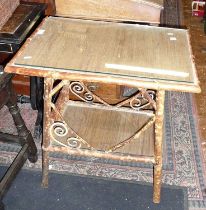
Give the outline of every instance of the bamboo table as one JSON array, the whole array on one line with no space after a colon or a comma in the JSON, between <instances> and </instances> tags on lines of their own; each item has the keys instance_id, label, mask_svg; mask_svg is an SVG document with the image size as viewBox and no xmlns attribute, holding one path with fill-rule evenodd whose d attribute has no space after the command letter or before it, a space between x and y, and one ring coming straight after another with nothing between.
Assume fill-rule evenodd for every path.
<instances>
[{"instance_id":1,"label":"bamboo table","mask_svg":"<svg viewBox=\"0 0 206 210\"><path fill-rule=\"evenodd\" d=\"M160 199L162 168L162 147L165 91L183 91L196 93L200 92L198 81L194 64L187 30L128 24L76 19L50 17L45 19L41 25L26 43L12 61L7 66L5 70L7 72L33 76L45 77L44 94L44 117L43 150L43 186L48 186L49 152L63 152L71 155L102 158L107 158L120 161L135 162L137 161L154 164L154 190L153 201L158 203ZM100 84L115 84L138 88L137 92L130 98L126 98L116 104L110 104L94 92L90 91L84 83L88 81Z\"/></svg>"}]
</instances>

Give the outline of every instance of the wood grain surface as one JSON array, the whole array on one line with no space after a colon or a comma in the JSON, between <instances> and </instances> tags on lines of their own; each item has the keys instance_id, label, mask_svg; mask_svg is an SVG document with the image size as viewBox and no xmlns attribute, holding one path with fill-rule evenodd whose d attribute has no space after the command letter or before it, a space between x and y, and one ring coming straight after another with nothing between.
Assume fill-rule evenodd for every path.
<instances>
[{"instance_id":1,"label":"wood grain surface","mask_svg":"<svg viewBox=\"0 0 206 210\"><path fill-rule=\"evenodd\" d=\"M73 17L89 19L108 20L119 20L140 22L159 23L160 21L160 14L163 7L163 0L147 0L143 1L135 0L96 0L56 0L56 15L66 17Z\"/></svg>"},{"instance_id":2,"label":"wood grain surface","mask_svg":"<svg viewBox=\"0 0 206 210\"><path fill-rule=\"evenodd\" d=\"M128 138L132 136L144 125L151 119L152 114L141 112L130 111L126 111L122 109L117 110L107 109L104 107L96 107L86 104L72 102L68 102L68 103L64 105L64 110L62 114L64 119L67 123L76 133L90 144L90 145L98 150L107 150ZM125 154L135 155L152 156L154 155L154 126L152 126L140 135L140 138L136 138L128 144L123 147L116 150L115 152L119 152Z\"/></svg>"}]
</instances>

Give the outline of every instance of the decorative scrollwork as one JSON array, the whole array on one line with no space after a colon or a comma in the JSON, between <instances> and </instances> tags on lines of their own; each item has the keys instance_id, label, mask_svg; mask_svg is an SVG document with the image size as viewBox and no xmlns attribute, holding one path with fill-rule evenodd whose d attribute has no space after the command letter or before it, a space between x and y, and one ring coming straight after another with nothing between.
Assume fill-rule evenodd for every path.
<instances>
[{"instance_id":1,"label":"decorative scrollwork","mask_svg":"<svg viewBox=\"0 0 206 210\"><path fill-rule=\"evenodd\" d=\"M154 99L155 101L156 96L156 92L152 90L147 90L147 92L153 101Z\"/></svg>"},{"instance_id":2,"label":"decorative scrollwork","mask_svg":"<svg viewBox=\"0 0 206 210\"><path fill-rule=\"evenodd\" d=\"M81 143L79 139L74 137L71 137L67 139L67 143L69 147L74 148L76 149L81 147Z\"/></svg>"},{"instance_id":3,"label":"decorative scrollwork","mask_svg":"<svg viewBox=\"0 0 206 210\"><path fill-rule=\"evenodd\" d=\"M136 109L140 109L140 108L142 105L141 100L137 98L135 99L131 101L130 100L130 104L131 108Z\"/></svg>"},{"instance_id":4,"label":"decorative scrollwork","mask_svg":"<svg viewBox=\"0 0 206 210\"><path fill-rule=\"evenodd\" d=\"M76 149L81 147L81 140L76 137L71 137L69 134L69 130L67 126L62 122L55 122L51 125L50 129L50 133L51 137L54 141L60 145L67 147L74 148Z\"/></svg>"},{"instance_id":5,"label":"decorative scrollwork","mask_svg":"<svg viewBox=\"0 0 206 210\"><path fill-rule=\"evenodd\" d=\"M83 85L79 82L72 82L70 86L72 92L75 93L80 94L84 92L84 86L81 86Z\"/></svg>"},{"instance_id":6,"label":"decorative scrollwork","mask_svg":"<svg viewBox=\"0 0 206 210\"><path fill-rule=\"evenodd\" d=\"M70 89L72 93L82 100L88 103L93 103L94 101L94 96L87 90L86 89L84 85L85 84L83 84L79 82L72 82L70 85Z\"/></svg>"},{"instance_id":7,"label":"decorative scrollwork","mask_svg":"<svg viewBox=\"0 0 206 210\"><path fill-rule=\"evenodd\" d=\"M53 134L53 136L55 139L54 135L58 137L62 137L60 138L67 136L68 132L68 128L66 126L63 122L56 122L54 123L53 123L50 129L51 132L49 133Z\"/></svg>"},{"instance_id":8,"label":"decorative scrollwork","mask_svg":"<svg viewBox=\"0 0 206 210\"><path fill-rule=\"evenodd\" d=\"M130 102L130 107L133 109L138 111L145 108L150 104L148 103L142 104L142 103L140 99L135 99L131 101Z\"/></svg>"},{"instance_id":9,"label":"decorative scrollwork","mask_svg":"<svg viewBox=\"0 0 206 210\"><path fill-rule=\"evenodd\" d=\"M150 109L148 110L152 109L153 106L152 103L154 104L155 103L156 105L155 100L155 91L151 90L147 90L146 89L145 94L141 91L136 95L137 96L133 98L130 102L130 104L131 108L140 111L138 110ZM145 95L146 93L146 97Z\"/></svg>"},{"instance_id":10,"label":"decorative scrollwork","mask_svg":"<svg viewBox=\"0 0 206 210\"><path fill-rule=\"evenodd\" d=\"M140 111L138 110L148 109L152 109L150 108L151 104L152 103L150 102L155 100L155 91L151 90L147 90L146 93L149 96L147 97L146 98L142 91L139 91L139 92L136 96L131 99L129 103L131 108Z\"/></svg>"},{"instance_id":11,"label":"decorative scrollwork","mask_svg":"<svg viewBox=\"0 0 206 210\"><path fill-rule=\"evenodd\" d=\"M69 86L68 85L69 91L83 101L92 104L99 103L105 105L109 107L111 107L113 106L117 108L124 107L129 107L133 109L138 111L143 110L156 110L156 103L155 101L156 97L156 93L154 90L138 89L136 93L136 94L129 98L115 105L111 105L89 90L82 82L74 81L75 82L71 82Z\"/></svg>"},{"instance_id":12,"label":"decorative scrollwork","mask_svg":"<svg viewBox=\"0 0 206 210\"><path fill-rule=\"evenodd\" d=\"M155 99L155 91L151 90L138 90L138 92L136 94L129 98L117 104L116 107L130 106L133 109L138 111L141 110L148 110L155 109L156 104Z\"/></svg>"},{"instance_id":13,"label":"decorative scrollwork","mask_svg":"<svg viewBox=\"0 0 206 210\"><path fill-rule=\"evenodd\" d=\"M93 102L94 100L93 96L89 93L85 93L84 96L85 100L89 102Z\"/></svg>"}]
</instances>

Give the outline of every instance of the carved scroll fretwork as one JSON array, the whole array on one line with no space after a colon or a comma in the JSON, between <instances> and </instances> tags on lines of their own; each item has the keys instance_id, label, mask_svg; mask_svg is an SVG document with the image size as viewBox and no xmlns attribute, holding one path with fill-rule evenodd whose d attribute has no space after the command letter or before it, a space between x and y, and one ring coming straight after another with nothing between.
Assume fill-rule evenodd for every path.
<instances>
[{"instance_id":1,"label":"carved scroll fretwork","mask_svg":"<svg viewBox=\"0 0 206 210\"><path fill-rule=\"evenodd\" d=\"M80 99L85 102L90 103L98 102L103 104L107 106L111 106L102 99L93 93L89 90L88 89L83 83L79 82L71 82L69 86L69 90L76 96Z\"/></svg>"},{"instance_id":2,"label":"carved scroll fretwork","mask_svg":"<svg viewBox=\"0 0 206 210\"><path fill-rule=\"evenodd\" d=\"M52 124L50 127L50 135L52 139L53 140L58 144L67 147L73 148L77 149L82 147L80 146L84 146L84 148L93 149L95 149L89 144L72 129L64 120L61 114L57 108L56 108L55 104L51 103L51 107L52 107L59 120L52 123Z\"/></svg>"},{"instance_id":3,"label":"carved scroll fretwork","mask_svg":"<svg viewBox=\"0 0 206 210\"><path fill-rule=\"evenodd\" d=\"M131 97L126 99L115 105L111 105L89 90L84 83L75 81L69 82L71 81L62 81L50 91L50 98L57 92L62 90L63 94L63 103L66 103L70 101L69 93L74 94L79 99L84 102L93 106L101 106L104 110L103 106L107 107L107 109L112 109L116 110L123 107L127 109L132 109L136 111L156 110L156 95L155 97L156 92L152 90L140 89ZM88 142L83 136L79 136L79 134L73 130L71 126L66 123L61 113L61 104L56 105L52 100L50 104L51 105L53 116L53 121L50 126L50 135L51 139L59 145L65 147L72 149L88 149L94 151L98 149L92 147ZM132 141L137 138L151 126L155 121L155 115L152 114L149 120L140 128L130 137L108 148L103 152L113 152L124 146L128 144Z\"/></svg>"},{"instance_id":4,"label":"carved scroll fretwork","mask_svg":"<svg viewBox=\"0 0 206 210\"><path fill-rule=\"evenodd\" d=\"M131 108L132 108L139 111L140 110L149 108L147 109L149 109L150 104L151 106L151 101L155 102L154 101L155 96L155 92L151 90L147 90L149 91L145 91L144 95L141 90L134 99L130 101L130 104ZM148 94L146 99L145 95L146 93ZM149 98L151 99L148 99Z\"/></svg>"},{"instance_id":5,"label":"carved scroll fretwork","mask_svg":"<svg viewBox=\"0 0 206 210\"><path fill-rule=\"evenodd\" d=\"M53 140L57 143L63 146L74 148L76 149L81 147L81 140L77 137L70 137L69 134L69 129L65 123L61 122L55 122L51 125L50 130L50 135L52 139Z\"/></svg>"},{"instance_id":6,"label":"carved scroll fretwork","mask_svg":"<svg viewBox=\"0 0 206 210\"><path fill-rule=\"evenodd\" d=\"M139 89L135 95L123 101L116 105L116 107L128 106L135 110L139 111L141 110L148 109L152 109L156 110L155 93L155 91L151 90Z\"/></svg>"},{"instance_id":7,"label":"carved scroll fretwork","mask_svg":"<svg viewBox=\"0 0 206 210\"><path fill-rule=\"evenodd\" d=\"M137 93L133 96L115 105L113 105L114 108L118 108L124 106L129 107L135 110L140 111L138 110L152 109L156 110L155 93L156 95L155 91L151 90L142 89L138 89ZM70 91L81 100L83 101L91 104L98 103L108 106L113 106L106 102L94 93L89 90L88 89L84 83L80 82L71 82L69 86L69 91Z\"/></svg>"}]
</instances>

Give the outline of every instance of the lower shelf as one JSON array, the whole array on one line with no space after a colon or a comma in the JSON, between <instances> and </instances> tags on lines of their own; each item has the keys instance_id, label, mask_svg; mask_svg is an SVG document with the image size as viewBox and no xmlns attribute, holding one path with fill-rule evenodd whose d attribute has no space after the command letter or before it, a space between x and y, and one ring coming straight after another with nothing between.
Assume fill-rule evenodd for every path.
<instances>
[{"instance_id":1,"label":"lower shelf","mask_svg":"<svg viewBox=\"0 0 206 210\"><path fill-rule=\"evenodd\" d=\"M64 105L62 110L60 110L62 117L70 131L72 130L80 137L85 141L93 148L96 150L89 149L87 145L81 142L78 143L82 144L78 146L78 151L82 150L82 154L89 152L97 152L101 157L100 153L108 155L108 154L112 154L116 156L131 156L154 157L154 123L146 130L140 134L139 138L135 138L123 146L119 148L112 152L105 152L116 145L135 135L135 133L151 120L153 116L153 113L145 111L137 111L130 109L124 108L120 108L116 109L99 105L95 105L95 106L84 103L70 101ZM62 147L64 145L68 147L68 135L62 138L54 137L58 140L52 141L53 145ZM70 147L72 153L76 153L74 147L72 150Z\"/></svg>"}]
</instances>

